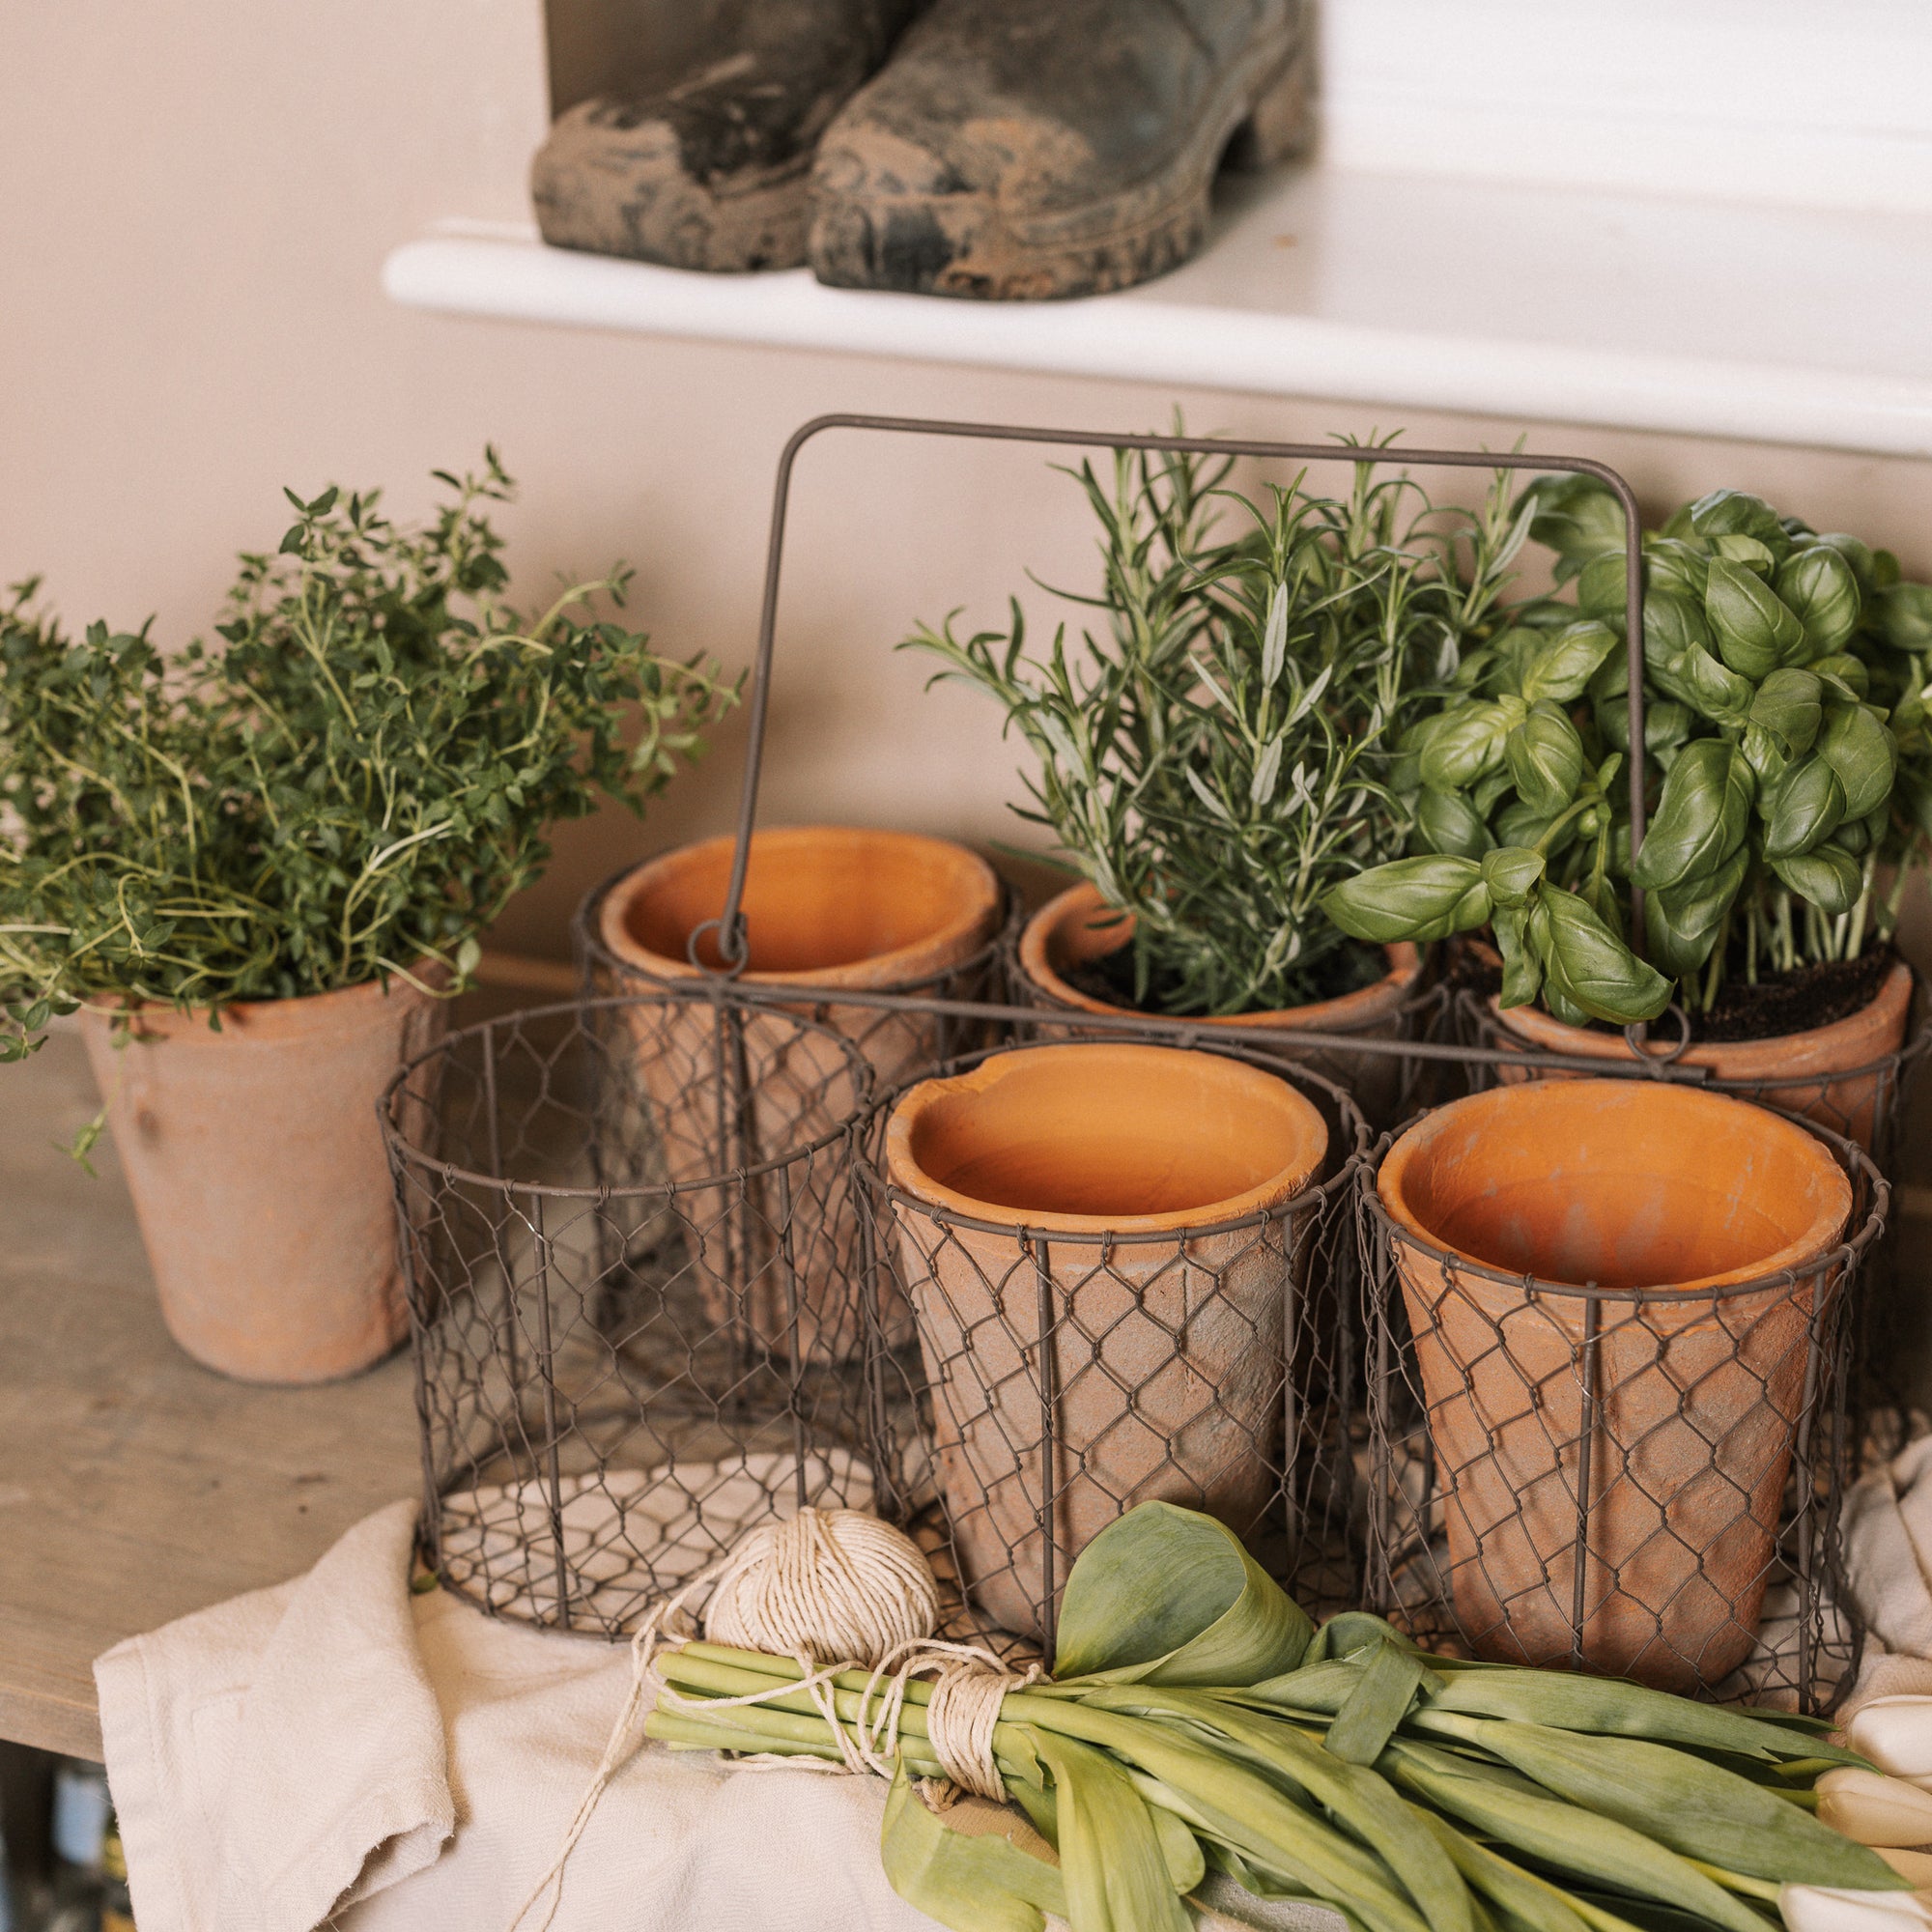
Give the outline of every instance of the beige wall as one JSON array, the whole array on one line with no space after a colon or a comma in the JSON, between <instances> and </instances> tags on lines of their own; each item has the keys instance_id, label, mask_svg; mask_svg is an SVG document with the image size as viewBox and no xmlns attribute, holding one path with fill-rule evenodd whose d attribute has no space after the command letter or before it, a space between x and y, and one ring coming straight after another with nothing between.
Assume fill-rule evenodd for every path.
<instances>
[{"instance_id":1,"label":"beige wall","mask_svg":"<svg viewBox=\"0 0 1932 1932\"><path fill-rule=\"evenodd\" d=\"M134 622L154 611L169 639L208 624L238 547L272 544L283 525L278 486L386 483L397 507L422 508L431 466L459 467L495 440L526 492L506 525L531 599L562 569L598 570L621 554L639 568L634 609L668 649L744 660L753 628L771 467L783 437L805 416L844 407L1136 428L1162 424L1178 400L1196 426L1297 437L1394 424L1392 412L1241 398L440 319L390 307L377 286L384 252L443 215L522 219L524 164L542 128L546 96L539 0L338 0L309 9L261 0L19 2L0 10L0 578L41 571L69 618ZM845 817L1003 838L1013 765L991 712L965 691L920 696L923 666L889 649L911 620L961 604L995 618L1026 564L1066 582L1088 569L1089 537L1074 491L1029 452L849 440L818 446L802 465L768 771L771 818ZM1932 465L1408 414L1413 437L1575 449L1615 462L1658 504L1722 483L1757 489L1817 523L1853 528L1932 576ZM727 731L714 756L639 827L618 812L564 831L553 874L505 919L502 944L559 953L567 912L587 884L624 860L728 823L738 740Z\"/></svg>"}]
</instances>

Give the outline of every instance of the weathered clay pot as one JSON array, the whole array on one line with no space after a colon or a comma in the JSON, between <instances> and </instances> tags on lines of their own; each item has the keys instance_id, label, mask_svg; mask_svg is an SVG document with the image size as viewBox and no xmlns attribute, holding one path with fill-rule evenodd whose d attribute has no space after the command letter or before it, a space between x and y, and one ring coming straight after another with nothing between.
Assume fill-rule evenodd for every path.
<instances>
[{"instance_id":1,"label":"weathered clay pot","mask_svg":"<svg viewBox=\"0 0 1932 1932\"><path fill-rule=\"evenodd\" d=\"M1051 1489L1055 1598L1085 1543L1133 1504L1156 1497L1209 1511L1246 1534L1266 1508L1276 1481L1270 1459L1280 1425L1284 1306L1290 1283L1292 1230L1266 1215L1309 1185L1327 1154L1328 1133L1316 1108L1283 1079L1219 1055L1129 1044L1060 1044L997 1054L968 1073L915 1086L888 1121L886 1162L933 1409L934 1446L948 1517L974 1599L1005 1628L1038 1636L1044 1597L1043 1498ZM1044 1469L1041 1298L1046 1296L1054 1468ZM1230 1232L1197 1233L1241 1217L1261 1217Z\"/></svg>"},{"instance_id":2,"label":"weathered clay pot","mask_svg":"<svg viewBox=\"0 0 1932 1932\"><path fill-rule=\"evenodd\" d=\"M1031 918L1022 932L1019 953L1022 972L1043 1003L1096 1013L1133 1017L1133 1009L1102 1002L1077 989L1063 976L1070 970L1102 959L1130 943L1134 919L1112 912L1095 886L1084 882L1057 895ZM1417 947L1405 942L1384 948L1390 970L1384 979L1352 994L1292 1009L1202 1019L1204 1027L1304 1029L1390 1039L1400 1037L1401 1009L1413 988L1423 963ZM1390 1124L1398 1104L1402 1069L1397 1059L1310 1052L1297 1062L1350 1089L1370 1122L1378 1127Z\"/></svg>"},{"instance_id":3,"label":"weathered clay pot","mask_svg":"<svg viewBox=\"0 0 1932 1932\"><path fill-rule=\"evenodd\" d=\"M1750 1650L1806 1388L1807 1341L1835 1286L1834 1250L1851 1213L1851 1185L1829 1151L1801 1126L1749 1102L1661 1083L1582 1079L1504 1086L1433 1111L1395 1142L1378 1176L1418 1360L1446 1529L1457 1619L1482 1657L1545 1665L1571 1659L1584 1402L1594 1355L1595 1426L1589 1433L1589 1505L1581 1655L1587 1665L1680 1691L1716 1684ZM1740 1293L1725 1289L1786 1270L1796 1280ZM1594 1298L1599 1331L1586 1343L1587 1313Z\"/></svg>"},{"instance_id":4,"label":"weathered clay pot","mask_svg":"<svg viewBox=\"0 0 1932 1932\"><path fill-rule=\"evenodd\" d=\"M83 1007L79 1024L132 1197L168 1328L183 1348L204 1365L246 1381L309 1384L350 1375L384 1357L406 1335L408 1321L389 1175L377 1122L377 1100L402 1062L432 1045L446 1024L445 1004L396 979L309 997L228 1006L215 1032L204 1013L143 1006L133 1016L132 1038L117 1049L112 1007Z\"/></svg>"},{"instance_id":5,"label":"weathered clay pot","mask_svg":"<svg viewBox=\"0 0 1932 1932\"><path fill-rule=\"evenodd\" d=\"M927 983L980 952L995 933L1002 904L998 877L981 858L962 846L922 835L838 827L795 827L753 833L743 903L750 952L747 984L879 989ZM852 1199L840 1191L833 1224L800 1228L800 1251L814 1258L799 1289L799 1321L791 1323L774 1270L757 1255L738 1257L729 1269L700 1255L700 1287L709 1320L743 1325L767 1349L815 1359L844 1359L863 1345L864 1314L856 1290L858 1229ZM623 968L672 983L697 977L687 948L694 932L723 912L735 841L723 837L669 852L622 877L605 895L598 919L601 943ZM719 1138L720 1048L715 1015L702 1006L650 1013L637 1061L660 1128L670 1180L681 1182L721 1174L739 1164L743 1150ZM849 1069L832 1039L753 1013L739 1022L749 1080L750 1150L769 1156L834 1130L851 1104ZM938 1020L854 1006L804 1004L797 1008L855 1045L871 1068L875 1090L897 1085L933 1065L941 1047ZM891 1341L910 1339L910 1315L887 1277L882 1312ZM724 1204L697 1200L693 1217L723 1226ZM700 958L719 963L714 931L700 941ZM825 1204L794 1203L794 1218L810 1218ZM779 1218L776 1207L748 1225Z\"/></svg>"},{"instance_id":6,"label":"weathered clay pot","mask_svg":"<svg viewBox=\"0 0 1932 1932\"><path fill-rule=\"evenodd\" d=\"M1873 1000L1862 1009L1830 1025L1773 1038L1692 1046L1680 1057L1682 1065L1708 1067L1716 1079L1750 1085L1753 1097L1809 1119L1872 1150L1889 1075L1878 1064L1899 1051L1904 1041L1914 987L1912 970L1902 960L1893 964ZM1492 996L1490 1009L1506 1032L1541 1050L1594 1060L1631 1062L1635 1056L1622 1036L1568 1026L1536 1006L1504 1009ZM1675 1035L1671 1021L1659 1023L1657 1051L1667 1052ZM1530 1078L1528 1073L1503 1067L1498 1076L1505 1081Z\"/></svg>"}]
</instances>

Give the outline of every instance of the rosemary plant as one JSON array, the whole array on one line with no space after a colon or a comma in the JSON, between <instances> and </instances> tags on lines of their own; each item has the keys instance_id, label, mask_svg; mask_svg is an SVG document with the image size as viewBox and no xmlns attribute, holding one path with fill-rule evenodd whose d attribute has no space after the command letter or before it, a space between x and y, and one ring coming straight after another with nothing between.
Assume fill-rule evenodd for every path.
<instances>
[{"instance_id":1,"label":"rosemary plant","mask_svg":"<svg viewBox=\"0 0 1932 1932\"><path fill-rule=\"evenodd\" d=\"M1538 999L1569 1024L1649 1020L1674 996L1692 1015L1709 1013L1727 985L1855 959L1891 940L1908 878L1932 853L1931 587L1902 582L1896 559L1843 534L1819 534L1754 497L1721 490L1686 506L1644 541L1647 837L1634 865L1621 767L1629 754L1622 510L1601 483L1575 477L1531 486L1532 534L1556 550L1558 581L1576 581L1576 608L1548 609L1463 665L1459 680L1409 731L1399 786L1414 801L1417 853L1336 887L1325 903L1336 923L1361 938L1434 937L1491 924L1504 960L1504 1006ZM1646 891L1645 962L1627 942L1620 908L1633 882Z\"/></svg>"},{"instance_id":2,"label":"rosemary plant","mask_svg":"<svg viewBox=\"0 0 1932 1932\"><path fill-rule=\"evenodd\" d=\"M952 676L993 695L1038 762L1018 815L1050 831L1057 850L1116 908L1133 917L1131 1002L1176 1014L1228 1014L1283 1009L1350 990L1383 974L1382 962L1329 923L1318 907L1331 886L1402 851L1411 812L1386 782L1395 740L1469 647L1499 625L1512 560L1527 533L1528 512L1514 513L1499 483L1479 514L1435 508L1412 480L1360 461L1347 497L1322 497L1297 481L1254 502L1226 488L1229 461L1122 451L1105 482L1089 463L1074 471L1100 525L1104 588L1088 603L1105 618L1071 650L1063 624L1044 654L1033 653L1017 600L1007 632L922 628L906 644L938 654ZM1217 536L1220 511L1233 504L1247 526L1232 539Z\"/></svg>"},{"instance_id":3,"label":"rosemary plant","mask_svg":"<svg viewBox=\"0 0 1932 1932\"><path fill-rule=\"evenodd\" d=\"M700 729L737 696L712 668L659 659L644 637L596 613L597 599L621 605L627 571L563 589L545 612L526 618L503 600L508 578L488 511L514 492L492 450L481 477L438 476L449 497L426 528L402 528L383 515L377 493L300 499L277 553L244 555L213 649L194 641L170 663L149 636L94 625L75 642L35 607L36 583L17 585L0 611L0 989L7 1001L0 1060L31 1051L49 1013L94 997L218 1010L228 1003L317 994L393 975L458 987L476 965L479 933L548 861L547 825L589 810L600 791L640 807L701 744ZM636 717L642 735L627 747L623 727Z\"/></svg>"}]
</instances>

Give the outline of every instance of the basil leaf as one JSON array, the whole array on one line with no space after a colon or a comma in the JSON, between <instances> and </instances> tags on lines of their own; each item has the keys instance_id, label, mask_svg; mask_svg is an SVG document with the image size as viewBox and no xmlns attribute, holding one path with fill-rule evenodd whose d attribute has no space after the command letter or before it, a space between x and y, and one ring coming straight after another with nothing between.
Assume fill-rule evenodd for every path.
<instances>
[{"instance_id":1,"label":"basil leaf","mask_svg":"<svg viewBox=\"0 0 1932 1932\"><path fill-rule=\"evenodd\" d=\"M1521 802L1546 815L1555 815L1574 800L1585 767L1581 740L1568 717L1552 705L1541 704L1506 736L1505 758Z\"/></svg>"},{"instance_id":2,"label":"basil leaf","mask_svg":"<svg viewBox=\"0 0 1932 1932\"><path fill-rule=\"evenodd\" d=\"M1625 541L1625 514L1622 504L1606 484L1590 475L1569 474L1537 479L1518 501L1532 500L1536 507L1529 528L1531 539L1559 553L1554 572L1557 582L1565 582L1595 554L1606 550L1621 550Z\"/></svg>"},{"instance_id":3,"label":"basil leaf","mask_svg":"<svg viewBox=\"0 0 1932 1932\"><path fill-rule=\"evenodd\" d=\"M1480 860L1493 842L1481 815L1463 794L1425 786L1417 802L1415 827L1417 835L1430 851L1440 854L1455 854Z\"/></svg>"},{"instance_id":4,"label":"basil leaf","mask_svg":"<svg viewBox=\"0 0 1932 1932\"><path fill-rule=\"evenodd\" d=\"M1510 721L1498 705L1478 703L1439 715L1421 749L1419 770L1423 783L1445 791L1468 786L1500 762Z\"/></svg>"},{"instance_id":5,"label":"basil leaf","mask_svg":"<svg viewBox=\"0 0 1932 1932\"><path fill-rule=\"evenodd\" d=\"M1860 621L1862 601L1858 582L1850 564L1834 549L1820 545L1794 551L1779 568L1775 581L1778 598L1799 617L1808 658L1833 654L1851 638Z\"/></svg>"},{"instance_id":6,"label":"basil leaf","mask_svg":"<svg viewBox=\"0 0 1932 1932\"><path fill-rule=\"evenodd\" d=\"M1759 686L1748 712L1749 724L1763 728L1776 738L1787 757L1803 756L1815 741L1822 718L1822 683L1810 670L1782 667L1771 672Z\"/></svg>"},{"instance_id":7,"label":"basil leaf","mask_svg":"<svg viewBox=\"0 0 1932 1932\"><path fill-rule=\"evenodd\" d=\"M1809 851L1827 839L1845 815L1845 788L1829 763L1822 756L1814 755L1791 767L1773 786L1761 810L1765 821L1764 849L1767 858L1775 862Z\"/></svg>"},{"instance_id":8,"label":"basil leaf","mask_svg":"<svg viewBox=\"0 0 1932 1932\"><path fill-rule=\"evenodd\" d=\"M1709 539L1735 533L1755 537L1781 557L1790 547L1790 538L1774 508L1761 497L1743 492L1719 488L1689 505L1689 523L1697 535Z\"/></svg>"},{"instance_id":9,"label":"basil leaf","mask_svg":"<svg viewBox=\"0 0 1932 1932\"><path fill-rule=\"evenodd\" d=\"M1749 568L1724 557L1714 557L1710 562L1705 610L1723 664L1740 675L1756 681L1789 659L1804 645L1804 629L1797 615Z\"/></svg>"},{"instance_id":10,"label":"basil leaf","mask_svg":"<svg viewBox=\"0 0 1932 1932\"><path fill-rule=\"evenodd\" d=\"M1869 669L1862 661L1851 655L1835 654L1813 661L1808 668L1826 689L1854 701L1862 701L1868 696L1870 681Z\"/></svg>"},{"instance_id":11,"label":"basil leaf","mask_svg":"<svg viewBox=\"0 0 1932 1932\"><path fill-rule=\"evenodd\" d=\"M1835 845L1824 844L1808 852L1772 860L1773 870L1794 893L1817 905L1825 913L1833 917L1852 911L1862 888L1862 873L1858 859Z\"/></svg>"},{"instance_id":12,"label":"basil leaf","mask_svg":"<svg viewBox=\"0 0 1932 1932\"><path fill-rule=\"evenodd\" d=\"M1738 533L1728 533L1711 540L1711 554L1740 563L1760 576L1769 577L1775 569L1776 561L1768 546L1755 537Z\"/></svg>"},{"instance_id":13,"label":"basil leaf","mask_svg":"<svg viewBox=\"0 0 1932 1932\"><path fill-rule=\"evenodd\" d=\"M1749 847L1743 845L1716 869L1650 894L1645 901L1645 923L1651 959L1679 978L1696 971L1707 961L1749 867Z\"/></svg>"},{"instance_id":14,"label":"basil leaf","mask_svg":"<svg viewBox=\"0 0 1932 1932\"><path fill-rule=\"evenodd\" d=\"M1586 619L1569 625L1546 639L1538 639L1535 633L1520 631L1510 634L1533 640L1520 657L1517 684L1520 696L1532 703L1543 699L1567 704L1581 697L1595 673L1620 642L1615 633L1601 621Z\"/></svg>"},{"instance_id":15,"label":"basil leaf","mask_svg":"<svg viewBox=\"0 0 1932 1932\"><path fill-rule=\"evenodd\" d=\"M1745 759L1723 739L1701 739L1685 746L1666 775L1656 816L1646 833L1631 871L1632 882L1649 892L1672 885L1688 877L1714 870L1744 841L1756 784Z\"/></svg>"},{"instance_id":16,"label":"basil leaf","mask_svg":"<svg viewBox=\"0 0 1932 1932\"><path fill-rule=\"evenodd\" d=\"M1577 606L1589 619L1615 619L1620 631L1628 600L1628 560L1623 549L1596 555L1584 564L1577 577Z\"/></svg>"},{"instance_id":17,"label":"basil leaf","mask_svg":"<svg viewBox=\"0 0 1932 1932\"><path fill-rule=\"evenodd\" d=\"M1580 896L1547 884L1538 895L1538 906L1547 918L1549 950L1545 961L1547 980L1557 982L1568 998L1593 1017L1619 1026L1656 1018L1670 1001L1671 982L1635 955L1604 923Z\"/></svg>"},{"instance_id":18,"label":"basil leaf","mask_svg":"<svg viewBox=\"0 0 1932 1932\"><path fill-rule=\"evenodd\" d=\"M1650 591L1663 591L1701 607L1707 583L1708 553L1673 537L1648 537L1645 542L1647 594L1646 613Z\"/></svg>"},{"instance_id":19,"label":"basil leaf","mask_svg":"<svg viewBox=\"0 0 1932 1932\"><path fill-rule=\"evenodd\" d=\"M1841 556L1851 569L1861 595L1868 595L1877 588L1875 559L1872 551L1858 538L1842 532L1794 533L1794 549L1820 547L1832 550Z\"/></svg>"},{"instance_id":20,"label":"basil leaf","mask_svg":"<svg viewBox=\"0 0 1932 1932\"><path fill-rule=\"evenodd\" d=\"M1817 753L1837 776L1845 793L1844 816L1862 818L1890 797L1896 768L1896 744L1875 710L1863 705L1833 705L1828 713Z\"/></svg>"},{"instance_id":21,"label":"basil leaf","mask_svg":"<svg viewBox=\"0 0 1932 1932\"><path fill-rule=\"evenodd\" d=\"M1747 725L1740 744L1741 753L1753 773L1761 789L1775 782L1788 767L1791 761L1780 741L1763 726L1752 724Z\"/></svg>"},{"instance_id":22,"label":"basil leaf","mask_svg":"<svg viewBox=\"0 0 1932 1932\"><path fill-rule=\"evenodd\" d=\"M1543 982L1543 967L1526 935L1528 917L1526 906L1496 906L1492 916L1492 928L1503 964L1499 1006L1510 1009L1533 1003Z\"/></svg>"},{"instance_id":23,"label":"basil leaf","mask_svg":"<svg viewBox=\"0 0 1932 1932\"><path fill-rule=\"evenodd\" d=\"M1877 595L1875 612L1879 629L1886 640L1895 648L1917 654L1932 652L1932 585L1899 582L1885 589Z\"/></svg>"},{"instance_id":24,"label":"basil leaf","mask_svg":"<svg viewBox=\"0 0 1932 1932\"><path fill-rule=\"evenodd\" d=\"M1478 863L1457 855L1423 855L1391 862L1362 873L1331 889L1320 901L1332 923L1350 936L1377 945L1407 940L1423 943L1478 927L1490 918L1491 902Z\"/></svg>"},{"instance_id":25,"label":"basil leaf","mask_svg":"<svg viewBox=\"0 0 1932 1932\"><path fill-rule=\"evenodd\" d=\"M1529 895L1545 875L1546 864L1541 853L1522 847L1503 847L1490 853L1481 862L1482 875L1495 909L1520 908L1526 904Z\"/></svg>"}]
</instances>

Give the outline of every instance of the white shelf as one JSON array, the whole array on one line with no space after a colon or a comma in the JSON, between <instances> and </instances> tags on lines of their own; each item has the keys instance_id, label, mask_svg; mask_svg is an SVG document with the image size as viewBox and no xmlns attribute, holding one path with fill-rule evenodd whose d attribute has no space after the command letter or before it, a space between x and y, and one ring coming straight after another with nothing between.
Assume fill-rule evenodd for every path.
<instances>
[{"instance_id":1,"label":"white shelf","mask_svg":"<svg viewBox=\"0 0 1932 1932\"><path fill-rule=\"evenodd\" d=\"M389 254L383 286L401 304L462 315L1362 404L1701 435L1917 457L1932 453L1932 213L1870 212L1719 203L1314 168L1236 191L1203 255L1169 277L1115 296L1057 304L990 304L823 288L802 270L753 276L710 276L546 248L531 231L452 223Z\"/></svg>"}]
</instances>

